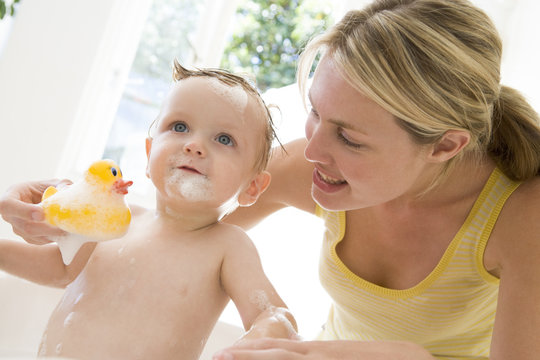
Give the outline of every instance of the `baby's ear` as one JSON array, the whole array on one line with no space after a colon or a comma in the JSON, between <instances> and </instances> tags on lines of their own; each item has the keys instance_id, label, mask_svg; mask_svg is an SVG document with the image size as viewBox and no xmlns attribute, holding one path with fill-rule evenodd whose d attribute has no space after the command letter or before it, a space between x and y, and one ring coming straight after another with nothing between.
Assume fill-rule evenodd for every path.
<instances>
[{"instance_id":1,"label":"baby's ear","mask_svg":"<svg viewBox=\"0 0 540 360\"><path fill-rule=\"evenodd\" d=\"M266 190L270 183L271 179L271 175L267 171L263 171L257 175L252 179L247 188L240 193L238 197L238 202L240 206L250 206L254 204L257 200L260 195Z\"/></svg>"}]
</instances>

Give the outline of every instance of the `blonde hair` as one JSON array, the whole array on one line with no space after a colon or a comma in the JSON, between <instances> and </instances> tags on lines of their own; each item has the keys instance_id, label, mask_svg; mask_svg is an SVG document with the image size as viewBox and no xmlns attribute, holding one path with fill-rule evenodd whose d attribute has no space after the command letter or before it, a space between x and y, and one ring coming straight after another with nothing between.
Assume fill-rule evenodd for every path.
<instances>
[{"instance_id":1,"label":"blonde hair","mask_svg":"<svg viewBox=\"0 0 540 360\"><path fill-rule=\"evenodd\" d=\"M263 141L260 142L260 151L256 161L255 168L256 172L260 172L266 169L270 158L273 141L275 140L279 143L276 133L272 117L268 107L260 95L258 91L250 82L248 78L235 74L223 69L216 69L210 68L190 70L184 67L175 59L173 65L173 80L176 82L192 77L206 77L215 78L224 84L232 87L237 86L241 86L243 90L255 100L258 107L258 112L262 115L265 126L263 137ZM151 137L152 128L156 125L157 119L155 119L149 129L149 136Z\"/></svg>"},{"instance_id":2,"label":"blonde hair","mask_svg":"<svg viewBox=\"0 0 540 360\"><path fill-rule=\"evenodd\" d=\"M363 9L348 12L342 20L327 32L313 39L307 46L300 58L298 76L301 92L305 94L306 82L315 58L321 53L332 58L345 78L354 87L394 115L399 125L407 131L417 144L434 144L449 130L467 130L472 140L459 155L448 161L438 181L444 178L454 163L468 153L479 159L487 153L508 177L521 181L540 174L540 128L538 115L517 91L500 85L501 40L492 22L486 14L466 0L378 0Z\"/></svg>"}]
</instances>

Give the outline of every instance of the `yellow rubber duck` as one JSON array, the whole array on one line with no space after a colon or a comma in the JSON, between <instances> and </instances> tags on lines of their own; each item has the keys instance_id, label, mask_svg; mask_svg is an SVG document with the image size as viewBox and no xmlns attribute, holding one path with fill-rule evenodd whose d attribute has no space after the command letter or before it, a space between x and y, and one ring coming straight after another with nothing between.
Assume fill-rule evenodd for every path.
<instances>
[{"instance_id":1,"label":"yellow rubber duck","mask_svg":"<svg viewBox=\"0 0 540 360\"><path fill-rule=\"evenodd\" d=\"M70 186L59 190L54 187L47 188L43 194L41 204L45 213L45 218L47 222L64 230L71 235L55 239L58 244L65 264L69 264L79 249L85 242L110 240L121 237L127 232L131 218L131 213L124 196L133 182L124 180L119 166L113 160L98 160L91 165L80 182L76 182Z\"/></svg>"}]
</instances>

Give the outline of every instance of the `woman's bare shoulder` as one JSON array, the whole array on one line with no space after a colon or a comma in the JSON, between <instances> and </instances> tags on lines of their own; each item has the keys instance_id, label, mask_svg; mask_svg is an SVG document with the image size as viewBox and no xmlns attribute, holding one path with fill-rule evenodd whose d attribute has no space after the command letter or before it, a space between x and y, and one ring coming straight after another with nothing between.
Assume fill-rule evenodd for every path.
<instances>
[{"instance_id":1,"label":"woman's bare shoulder","mask_svg":"<svg viewBox=\"0 0 540 360\"><path fill-rule=\"evenodd\" d=\"M538 217L540 213L540 175L524 182L517 188L508 201L508 206L510 210L507 215L512 218L516 218L515 221L522 217L524 221L530 221L538 223Z\"/></svg>"},{"instance_id":2,"label":"woman's bare shoulder","mask_svg":"<svg viewBox=\"0 0 540 360\"><path fill-rule=\"evenodd\" d=\"M496 248L496 252L500 257L499 262L504 268L504 263L515 263L523 261L532 253L536 254L540 253L540 186L540 177L536 177L522 183L509 198L503 208L494 230L493 244Z\"/></svg>"}]
</instances>

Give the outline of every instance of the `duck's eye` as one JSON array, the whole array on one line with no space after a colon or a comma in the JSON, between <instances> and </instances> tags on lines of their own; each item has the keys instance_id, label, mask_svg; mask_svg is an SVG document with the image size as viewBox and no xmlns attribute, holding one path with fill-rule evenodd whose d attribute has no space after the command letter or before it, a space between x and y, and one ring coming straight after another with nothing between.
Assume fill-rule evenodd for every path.
<instances>
[{"instance_id":1,"label":"duck's eye","mask_svg":"<svg viewBox=\"0 0 540 360\"><path fill-rule=\"evenodd\" d=\"M114 174L112 175L116 177L118 173L117 169L113 167L112 169L111 167L111 173Z\"/></svg>"},{"instance_id":2,"label":"duck's eye","mask_svg":"<svg viewBox=\"0 0 540 360\"><path fill-rule=\"evenodd\" d=\"M186 124L182 122L178 122L180 123L175 123L173 126L173 130L176 132L186 132L188 129Z\"/></svg>"}]
</instances>

